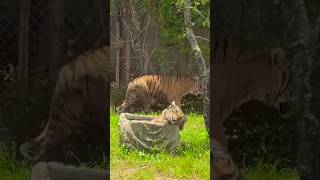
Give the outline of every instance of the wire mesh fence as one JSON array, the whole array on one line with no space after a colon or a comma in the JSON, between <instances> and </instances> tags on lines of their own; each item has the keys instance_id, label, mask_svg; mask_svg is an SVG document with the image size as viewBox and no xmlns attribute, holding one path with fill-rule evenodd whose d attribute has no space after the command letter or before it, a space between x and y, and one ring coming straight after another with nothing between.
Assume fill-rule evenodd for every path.
<instances>
[{"instance_id":1,"label":"wire mesh fence","mask_svg":"<svg viewBox=\"0 0 320 180\"><path fill-rule=\"evenodd\" d=\"M111 42L122 44L122 47L111 47L111 55L110 59L111 65L111 80L115 82L120 81L119 84L125 86L129 80L145 74L163 74L170 75L179 74L192 75L197 71L197 67L190 51L187 51L190 45L188 43L182 44L177 43L175 44L166 43L164 39L161 39L161 33L160 24L156 21L156 17L151 17L151 22L149 27L142 27L145 29L149 29L143 34L144 42L138 46L143 47L143 50L133 48L138 45L134 43L134 39L131 35L132 32L128 32L131 16L124 14L119 15L117 7L113 10L110 21L111 25L110 34ZM129 35L126 35L127 32Z\"/></svg>"}]
</instances>

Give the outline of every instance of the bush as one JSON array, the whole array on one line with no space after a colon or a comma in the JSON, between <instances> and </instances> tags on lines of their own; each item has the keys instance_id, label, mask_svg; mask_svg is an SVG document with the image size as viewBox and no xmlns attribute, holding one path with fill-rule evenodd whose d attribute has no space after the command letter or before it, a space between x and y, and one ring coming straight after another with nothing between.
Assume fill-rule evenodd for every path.
<instances>
[{"instance_id":1,"label":"bush","mask_svg":"<svg viewBox=\"0 0 320 180\"><path fill-rule=\"evenodd\" d=\"M277 162L280 168L281 167L295 166L297 151L297 132L294 121L293 119L287 119L279 116L277 110L256 101L251 101L241 106L238 111L233 113L225 122L226 132L229 138L229 146L235 160L237 162L245 166L253 163L257 159L270 162Z\"/></svg>"},{"instance_id":2,"label":"bush","mask_svg":"<svg viewBox=\"0 0 320 180\"><path fill-rule=\"evenodd\" d=\"M111 107L115 108L116 107L117 107L122 104L125 98L126 88L126 87L122 86L124 87L114 87L116 86L112 84L110 90L110 103ZM114 108L113 110L115 110Z\"/></svg>"}]
</instances>

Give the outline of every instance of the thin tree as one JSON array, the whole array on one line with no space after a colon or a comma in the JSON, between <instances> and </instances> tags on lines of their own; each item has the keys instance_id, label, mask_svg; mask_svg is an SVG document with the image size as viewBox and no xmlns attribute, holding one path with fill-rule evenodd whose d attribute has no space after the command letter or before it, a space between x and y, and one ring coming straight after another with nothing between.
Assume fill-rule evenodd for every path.
<instances>
[{"instance_id":1,"label":"thin tree","mask_svg":"<svg viewBox=\"0 0 320 180\"><path fill-rule=\"evenodd\" d=\"M190 10L192 8L190 0L185 0L184 17L184 21L186 29L186 35L191 47L192 51L193 54L199 69L198 73L197 73L199 77L201 90L201 96L203 100L203 109L205 121L206 128L208 133L210 134L210 111L209 113L210 107L209 109L210 104L209 93L208 89L209 77L209 72L207 69L206 64L204 59L200 48L195 37L192 27L191 13Z\"/></svg>"}]
</instances>

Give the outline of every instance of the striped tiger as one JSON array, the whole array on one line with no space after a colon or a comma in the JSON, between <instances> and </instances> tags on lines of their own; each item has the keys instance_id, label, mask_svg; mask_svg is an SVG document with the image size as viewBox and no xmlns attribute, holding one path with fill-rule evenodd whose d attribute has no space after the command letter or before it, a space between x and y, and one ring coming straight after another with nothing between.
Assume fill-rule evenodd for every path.
<instances>
[{"instance_id":1,"label":"striped tiger","mask_svg":"<svg viewBox=\"0 0 320 180\"><path fill-rule=\"evenodd\" d=\"M105 46L101 48L90 50L78 56L72 61L62 67L59 73L51 101L50 110L47 122L42 132L30 142L24 142L20 148L21 154L33 162L44 161L64 161L64 153L62 149L75 142L81 143L90 142L97 139L97 143L102 145L107 140L106 129L107 125L106 118L108 91L109 86L108 81L108 63L109 47Z\"/></svg>"},{"instance_id":2,"label":"striped tiger","mask_svg":"<svg viewBox=\"0 0 320 180\"><path fill-rule=\"evenodd\" d=\"M166 123L174 125L179 125L179 128L182 129L183 129L183 125L184 125L186 121L186 117L180 107L175 104L175 101L172 101L171 105L170 105L165 109L162 112L160 116L155 118L151 120L151 122L156 123Z\"/></svg>"},{"instance_id":3,"label":"striped tiger","mask_svg":"<svg viewBox=\"0 0 320 180\"><path fill-rule=\"evenodd\" d=\"M227 150L222 147L217 141L213 140L213 141L210 145L210 152L211 174L211 178L212 176L214 180L234 180L243 179L243 175L239 168L237 166L233 161L231 157L227 152Z\"/></svg>"},{"instance_id":4,"label":"striped tiger","mask_svg":"<svg viewBox=\"0 0 320 180\"><path fill-rule=\"evenodd\" d=\"M197 80L186 76L178 75L173 76L151 75L146 75L137 78L133 80L128 84L125 99L122 105L116 108L120 112L127 112L128 108L132 105L141 100L145 112L150 112L150 106L157 101L163 102L168 104L175 100L176 106L181 106L180 101L183 96L189 93L196 95L200 94L199 81Z\"/></svg>"},{"instance_id":5,"label":"striped tiger","mask_svg":"<svg viewBox=\"0 0 320 180\"><path fill-rule=\"evenodd\" d=\"M240 46L234 42L223 38L214 40L214 52L212 58L212 63L213 71L211 76L213 84L211 94L213 101L211 102L213 110L213 118L211 119L212 135L211 139L216 139L223 147L227 147L227 142L223 128L223 121L230 116L233 110L249 100L256 100L262 102L277 108L281 115L289 115L290 110L289 105L289 99L291 95L291 91L289 87L289 71L288 73L289 62L286 58L284 50L280 48L275 48L261 52L240 48Z\"/></svg>"},{"instance_id":6,"label":"striped tiger","mask_svg":"<svg viewBox=\"0 0 320 180\"><path fill-rule=\"evenodd\" d=\"M178 125L181 131L187 119L181 108L175 104L174 100L167 108L163 110L160 116L144 116L136 114L124 113L128 120L129 119L139 120L143 120L151 122L155 124L167 124Z\"/></svg>"}]
</instances>

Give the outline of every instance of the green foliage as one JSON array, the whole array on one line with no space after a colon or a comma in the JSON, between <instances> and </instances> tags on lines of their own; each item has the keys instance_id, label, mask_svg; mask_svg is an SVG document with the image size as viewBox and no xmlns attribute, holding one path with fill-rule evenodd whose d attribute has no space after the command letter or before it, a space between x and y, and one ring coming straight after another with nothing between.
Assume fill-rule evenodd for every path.
<instances>
[{"instance_id":1,"label":"green foliage","mask_svg":"<svg viewBox=\"0 0 320 180\"><path fill-rule=\"evenodd\" d=\"M197 96L190 94L186 94L181 100L182 110L186 113L194 112L200 114L202 114L203 110L202 108L203 104L202 99Z\"/></svg>"},{"instance_id":2,"label":"green foliage","mask_svg":"<svg viewBox=\"0 0 320 180\"><path fill-rule=\"evenodd\" d=\"M298 149L297 144L298 144L297 139L298 139L296 126L293 119L281 118L275 109L258 102L253 101L247 103L240 107L239 111L234 112L225 123L226 133L229 137L230 150L235 161L245 167L259 160L267 161L272 163L277 162L277 166L281 168L290 167L295 167Z\"/></svg>"},{"instance_id":3,"label":"green foliage","mask_svg":"<svg viewBox=\"0 0 320 180\"><path fill-rule=\"evenodd\" d=\"M127 87L118 87L118 88L113 85L111 85L110 94L110 103L111 107L115 107L114 108L122 104L125 98L126 88Z\"/></svg>"},{"instance_id":4,"label":"green foliage","mask_svg":"<svg viewBox=\"0 0 320 180\"><path fill-rule=\"evenodd\" d=\"M159 45L155 56L156 63L159 68L158 70L162 73L171 73L176 71L179 66L181 69L181 63L183 63L182 73L188 73L197 71L197 69L193 68L195 66L195 62L188 62L182 59L181 61L179 58L177 62L173 62L164 55L168 50L168 46L172 46L179 47L180 51L178 52L182 55L185 55L189 57L192 57L190 46L189 42L187 41L185 29L184 18L184 0L177 0L173 1L165 0L156 1L148 0L144 0L144 6L148 12L152 14L157 20L160 25L159 41ZM194 25L194 29L197 36L202 36L196 33L199 32L206 32L208 35L210 28L210 5L209 0L197 0L192 2L192 6L191 10L192 16L192 21ZM208 42L198 39L198 42L203 54L204 58L209 62L209 53L210 51ZM191 64L191 67L186 67L185 64ZM178 62L183 61L185 62Z\"/></svg>"},{"instance_id":5,"label":"green foliage","mask_svg":"<svg viewBox=\"0 0 320 180\"><path fill-rule=\"evenodd\" d=\"M180 46L182 54L189 53L190 49L189 45L185 45L186 39L184 20L184 0L177 0L173 1L165 0L155 1L149 0L145 0L145 5L147 9L150 9L154 16L159 18L160 30L161 31L160 38L160 48L168 44L176 44ZM210 27L210 4L209 0L197 0L192 2L192 7L191 9L193 25L194 25L195 29L206 29L209 33ZM201 49L204 53L205 59L209 59L209 50L208 43L203 43L199 42ZM158 54L163 51L159 50Z\"/></svg>"},{"instance_id":6,"label":"green foliage","mask_svg":"<svg viewBox=\"0 0 320 180\"><path fill-rule=\"evenodd\" d=\"M8 149L7 149L0 145L0 179L3 180L18 180L16 179L22 180L26 180L30 179L30 168L24 163L23 162L21 163L16 162L12 157L10 157Z\"/></svg>"},{"instance_id":7,"label":"green foliage","mask_svg":"<svg viewBox=\"0 0 320 180\"><path fill-rule=\"evenodd\" d=\"M144 0L146 8L150 8L156 17L159 17L159 22L161 25L161 36L165 39L167 43L171 43L184 42L186 35L185 36L184 14L183 16L184 10L184 0L174 0L176 1L166 0L155 1L149 0ZM192 6L191 10L192 16L192 20L195 27L210 29L210 0L196 0L192 2Z\"/></svg>"},{"instance_id":8,"label":"green foliage","mask_svg":"<svg viewBox=\"0 0 320 180\"><path fill-rule=\"evenodd\" d=\"M256 179L263 180L298 180L300 179L296 170L294 169L287 169L289 168L279 169L277 166L277 164L265 163L264 163L261 161L260 160L257 164L253 165L252 165L246 169L247 173L247 175L246 175L248 180L258 180Z\"/></svg>"},{"instance_id":9,"label":"green foliage","mask_svg":"<svg viewBox=\"0 0 320 180\"><path fill-rule=\"evenodd\" d=\"M172 1L166 0L155 1L151 0L135 0L135 9L137 13L139 25L142 32L139 36L143 39L146 32L146 26L147 18L151 15L151 28L147 30L151 36L155 36L154 31L159 29L160 32L157 35L157 44L155 48L155 51L151 58L152 69L150 73L161 74L176 74L177 72L187 74L191 74L199 70L193 60L189 43L186 37L184 19L184 0L176 0ZM192 21L194 25L194 29L196 36L206 36L208 39L210 28L210 0L194 0L191 7ZM198 38L198 42L204 57L209 64L209 57L210 51L209 42L205 41L201 38ZM140 74L142 71L142 59L139 60L131 61L131 71ZM113 0L111 3L111 8L113 9L121 4L122 8L128 6L128 2L123 0ZM147 35L147 41L150 39ZM116 67L114 63L112 67ZM136 74L131 75L135 76Z\"/></svg>"}]
</instances>

